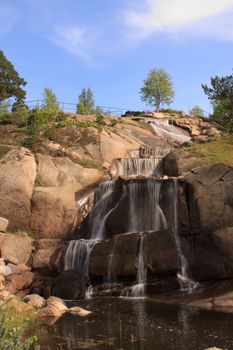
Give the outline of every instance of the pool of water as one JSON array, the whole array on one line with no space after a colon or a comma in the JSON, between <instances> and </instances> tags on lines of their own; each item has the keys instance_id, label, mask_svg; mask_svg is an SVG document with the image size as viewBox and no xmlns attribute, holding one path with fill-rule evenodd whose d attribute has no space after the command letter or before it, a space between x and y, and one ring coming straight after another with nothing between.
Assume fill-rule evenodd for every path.
<instances>
[{"instance_id":1,"label":"pool of water","mask_svg":"<svg viewBox=\"0 0 233 350\"><path fill-rule=\"evenodd\" d=\"M209 347L215 346L225 350L229 350L233 349L233 315L221 312L205 311L198 309L179 306L159 304L150 299L103 298L99 299L92 299L78 302L78 305L85 308L93 311L93 313L87 317L82 317L66 314L52 326L48 326L43 330L43 334L41 340L41 350L53 350L104 349L108 350L112 349L123 350L203 350Z\"/></svg>"}]
</instances>

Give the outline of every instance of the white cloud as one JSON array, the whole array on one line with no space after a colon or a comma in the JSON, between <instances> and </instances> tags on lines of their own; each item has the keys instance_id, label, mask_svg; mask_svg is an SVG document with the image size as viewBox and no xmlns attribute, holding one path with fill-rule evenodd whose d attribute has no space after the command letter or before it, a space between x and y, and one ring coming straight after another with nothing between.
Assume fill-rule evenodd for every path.
<instances>
[{"instance_id":1,"label":"white cloud","mask_svg":"<svg viewBox=\"0 0 233 350\"><path fill-rule=\"evenodd\" d=\"M124 13L124 21L131 29L131 34L136 37L141 38L145 38L156 32L163 32L174 33L188 28L188 27L196 22L221 14L232 8L233 8L233 0L143 0L143 8L135 10L134 9L130 9ZM232 30L232 24L230 23L231 28L228 29Z\"/></svg>"},{"instance_id":2,"label":"white cloud","mask_svg":"<svg viewBox=\"0 0 233 350\"><path fill-rule=\"evenodd\" d=\"M2 34L10 30L16 22L18 20L18 16L14 8L9 6L9 5L4 4L0 4L0 34Z\"/></svg>"},{"instance_id":3,"label":"white cloud","mask_svg":"<svg viewBox=\"0 0 233 350\"><path fill-rule=\"evenodd\" d=\"M91 58L89 52L95 44L96 39L87 28L76 25L74 26L56 26L54 30L54 35L49 38L53 43L62 48L75 55L85 59L86 60L91 61Z\"/></svg>"}]
</instances>

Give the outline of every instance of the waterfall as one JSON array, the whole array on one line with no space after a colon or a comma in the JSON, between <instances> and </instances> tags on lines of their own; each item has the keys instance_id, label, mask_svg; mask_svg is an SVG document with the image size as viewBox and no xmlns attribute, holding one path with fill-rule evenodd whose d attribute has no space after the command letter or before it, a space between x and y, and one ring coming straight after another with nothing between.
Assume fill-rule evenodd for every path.
<instances>
[{"instance_id":1,"label":"waterfall","mask_svg":"<svg viewBox=\"0 0 233 350\"><path fill-rule=\"evenodd\" d=\"M162 158L172 151L172 148L168 146L163 145L152 148L139 148L141 149L131 151L131 158L145 158L149 156L149 157L154 158Z\"/></svg>"},{"instance_id":2,"label":"waterfall","mask_svg":"<svg viewBox=\"0 0 233 350\"><path fill-rule=\"evenodd\" d=\"M180 283L181 290L191 293L193 290L198 288L199 284L199 283L191 279L187 260L182 251L182 247L181 240L179 235L178 226L178 191L179 191L178 187L178 183L177 179L173 179L173 218L172 229L177 248L180 258L181 268L181 272L177 274L177 277Z\"/></svg>"},{"instance_id":3,"label":"waterfall","mask_svg":"<svg viewBox=\"0 0 233 350\"><path fill-rule=\"evenodd\" d=\"M167 228L167 224L165 216L159 204L161 182L156 180L149 180L145 182L135 182L133 181L128 183L130 203L129 212L128 232L134 232L157 231L162 230Z\"/></svg>"},{"instance_id":4,"label":"waterfall","mask_svg":"<svg viewBox=\"0 0 233 350\"><path fill-rule=\"evenodd\" d=\"M96 239L100 240L106 238L104 237L105 233L105 222L107 218L106 215L109 215L109 207L111 207L112 197L115 187L115 182L113 181L108 181L100 184L96 190L95 199L94 205L89 217L90 237L92 239Z\"/></svg>"},{"instance_id":5,"label":"waterfall","mask_svg":"<svg viewBox=\"0 0 233 350\"><path fill-rule=\"evenodd\" d=\"M70 269L78 269L82 275L87 276L89 275L89 257L92 249L96 243L98 241L94 240L87 240L81 239L79 240L72 240L70 241L67 249L66 252L64 260L64 268L65 270Z\"/></svg>"},{"instance_id":6,"label":"waterfall","mask_svg":"<svg viewBox=\"0 0 233 350\"><path fill-rule=\"evenodd\" d=\"M162 167L162 163L161 159L151 158L129 158L125 159L118 159L117 161L117 165L118 175L120 176L124 176L128 177L132 176L136 177L137 176L155 176L159 177L163 175Z\"/></svg>"},{"instance_id":7,"label":"waterfall","mask_svg":"<svg viewBox=\"0 0 233 350\"><path fill-rule=\"evenodd\" d=\"M171 124L169 124L169 119L146 119L145 121L151 125L157 135L165 140L178 143L181 144L185 142L190 142L191 138L186 131L182 130L182 129Z\"/></svg>"},{"instance_id":8,"label":"waterfall","mask_svg":"<svg viewBox=\"0 0 233 350\"><path fill-rule=\"evenodd\" d=\"M114 280L116 276L115 277L113 273L112 272L113 268L113 264L115 251L117 245L117 241L119 237L120 236L114 236L114 242L111 254L110 254L108 266L107 283L109 284L113 284L111 283L116 282Z\"/></svg>"},{"instance_id":9,"label":"waterfall","mask_svg":"<svg viewBox=\"0 0 233 350\"><path fill-rule=\"evenodd\" d=\"M134 297L144 297L145 295L145 285L147 277L147 270L145 265L144 246L144 236L145 235L141 234L139 240L139 247L138 260L137 277L136 282L137 280L137 284L133 286L131 293L131 296Z\"/></svg>"}]
</instances>

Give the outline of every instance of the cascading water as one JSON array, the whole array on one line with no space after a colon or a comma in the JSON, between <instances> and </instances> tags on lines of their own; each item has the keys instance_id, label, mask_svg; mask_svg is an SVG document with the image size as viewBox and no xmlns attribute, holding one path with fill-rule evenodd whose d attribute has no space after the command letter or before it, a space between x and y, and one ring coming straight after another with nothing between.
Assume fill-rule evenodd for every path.
<instances>
[{"instance_id":1,"label":"cascading water","mask_svg":"<svg viewBox=\"0 0 233 350\"><path fill-rule=\"evenodd\" d=\"M96 243L101 240L105 240L115 234L132 233L140 233L139 241L137 263L137 272L136 283L125 295L133 297L143 297L145 294L145 287L147 276L147 270L144 253L144 248L146 233L160 231L171 228L180 258L181 262L181 273L176 276L180 279L182 289L191 291L198 285L189 278L188 267L187 261L182 252L182 247L178 229L178 196L179 188L177 180L170 180L164 183L163 180L154 177L161 177L163 173L162 164L162 157L171 151L167 146L163 152L160 147L156 150L145 150L144 157L146 154L155 155L156 158L147 157L123 159L117 160L118 174L123 177L152 177L148 179L121 179L117 181L109 181L101 183L96 191L94 203L93 207L89 215L87 227L88 235L89 239L83 239L69 242L64 261L65 265L65 269L78 269L84 275L88 277L89 271L89 260L91 252ZM108 267L108 273L103 278L107 278L107 283L110 284L116 282L115 267L115 251L117 244L118 237L116 234L111 254L109 254ZM121 219L114 229L111 228L112 217L115 217L116 213L121 213ZM169 196L170 202L164 206L164 196ZM89 287L87 297L91 297L92 291Z\"/></svg>"},{"instance_id":2,"label":"cascading water","mask_svg":"<svg viewBox=\"0 0 233 350\"><path fill-rule=\"evenodd\" d=\"M180 128L175 126L171 124L169 124L169 119L145 119L145 122L150 124L153 129L158 136L165 140L178 143L181 144L185 142L189 142L191 139L187 132L186 132Z\"/></svg>"},{"instance_id":3,"label":"cascading water","mask_svg":"<svg viewBox=\"0 0 233 350\"><path fill-rule=\"evenodd\" d=\"M136 279L137 284L132 287L131 295L129 296L134 297L144 297L145 295L145 285L147 278L147 270L145 264L144 245L144 236L145 235L141 234L139 240L139 245L138 262L137 277L137 281Z\"/></svg>"},{"instance_id":4,"label":"cascading water","mask_svg":"<svg viewBox=\"0 0 233 350\"><path fill-rule=\"evenodd\" d=\"M145 182L135 182L133 181L128 183L129 190L130 206L129 211L130 211L128 228L128 232L134 232L157 231L166 229L167 225L165 216L159 204L159 200L160 192L161 182L156 180L148 180Z\"/></svg>"},{"instance_id":5,"label":"cascading water","mask_svg":"<svg viewBox=\"0 0 233 350\"><path fill-rule=\"evenodd\" d=\"M163 175L162 164L162 163L161 159L152 158L146 159L148 158L127 158L125 159L118 159L117 162L118 175L127 177L134 176L134 177L141 176L155 176L159 177Z\"/></svg>"},{"instance_id":6,"label":"cascading water","mask_svg":"<svg viewBox=\"0 0 233 350\"><path fill-rule=\"evenodd\" d=\"M181 240L179 236L178 227L178 191L179 191L177 179L173 179L172 187L173 193L173 217L172 230L173 234L176 244L179 255L180 256L181 272L177 274L177 277L180 283L181 289L185 292L191 293L191 292L199 287L199 283L191 279L190 276L188 264L187 260L183 253L182 248Z\"/></svg>"},{"instance_id":7,"label":"cascading water","mask_svg":"<svg viewBox=\"0 0 233 350\"><path fill-rule=\"evenodd\" d=\"M138 150L135 150L131 151L131 157L134 158L146 158L149 156L152 158L162 158L166 156L167 154L171 152L172 148L164 145L163 145L152 148L142 148Z\"/></svg>"}]
</instances>

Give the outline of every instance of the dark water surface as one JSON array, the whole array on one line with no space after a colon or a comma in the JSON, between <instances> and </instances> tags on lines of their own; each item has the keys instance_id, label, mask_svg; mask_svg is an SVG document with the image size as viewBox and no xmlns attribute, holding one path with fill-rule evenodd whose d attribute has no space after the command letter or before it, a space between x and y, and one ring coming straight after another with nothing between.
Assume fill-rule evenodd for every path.
<instances>
[{"instance_id":1,"label":"dark water surface","mask_svg":"<svg viewBox=\"0 0 233 350\"><path fill-rule=\"evenodd\" d=\"M91 299L78 302L78 305L94 312L86 317L74 316L70 314L66 314L52 326L47 328L43 336L41 350L63 350L94 349L143 350L202 350L214 346L229 350L233 349L233 315L220 312L205 311L197 309L171 305L163 305L156 303L151 299L100 298L102 299Z\"/></svg>"}]
</instances>

